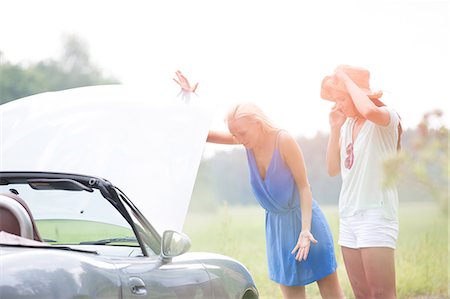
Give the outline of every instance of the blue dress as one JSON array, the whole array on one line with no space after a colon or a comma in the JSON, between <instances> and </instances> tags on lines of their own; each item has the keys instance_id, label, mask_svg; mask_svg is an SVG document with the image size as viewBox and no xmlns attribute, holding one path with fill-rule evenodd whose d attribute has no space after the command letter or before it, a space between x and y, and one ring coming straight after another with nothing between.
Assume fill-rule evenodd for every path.
<instances>
[{"instance_id":1,"label":"blue dress","mask_svg":"<svg viewBox=\"0 0 450 299\"><path fill-rule=\"evenodd\" d=\"M295 254L290 254L297 242L301 229L301 223L300 196L294 179L289 169L282 159L277 142L264 181L261 177L252 151L247 148L247 157L249 165L251 183L253 192L258 202L266 211L265 227L266 233L266 249L270 279L280 284L288 286L303 286L323 278L334 272L337 267L332 236L327 222L316 201L312 202L312 215L311 232L318 242L317 244L312 244L306 261L295 261Z\"/></svg>"}]
</instances>

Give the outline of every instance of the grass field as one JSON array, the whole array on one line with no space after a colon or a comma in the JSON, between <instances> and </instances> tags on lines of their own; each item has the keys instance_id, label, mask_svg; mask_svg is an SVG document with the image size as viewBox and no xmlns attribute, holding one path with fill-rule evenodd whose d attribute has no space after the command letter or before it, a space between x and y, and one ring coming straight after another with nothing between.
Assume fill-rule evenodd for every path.
<instances>
[{"instance_id":1,"label":"grass field","mask_svg":"<svg viewBox=\"0 0 450 299\"><path fill-rule=\"evenodd\" d=\"M116 225L91 221L77 220L67 220L53 219L51 220L36 220L36 224L38 228L42 238L47 239L47 242L57 244L75 244L86 241L92 241L110 238L123 238L131 236L134 236L133 230ZM136 245L136 242L132 242L131 245Z\"/></svg>"},{"instance_id":2,"label":"grass field","mask_svg":"<svg viewBox=\"0 0 450 299\"><path fill-rule=\"evenodd\" d=\"M449 298L449 288L448 273L449 269L448 252L448 219L434 204L406 203L400 205L400 231L396 254L396 273L398 298ZM264 221L264 211L258 207L230 207L225 205L215 212L197 212L189 211L183 231L188 234L192 241L192 251L207 251L225 254L242 262L250 271L260 292L261 298L281 298L281 294L277 285L268 279L268 275L265 250ZM322 207L329 223L334 237L336 254L338 261L338 275L347 298L353 298L353 294L346 274L340 250L337 244L338 226L337 207ZM309 298L320 298L316 284L312 284L307 287L307 294Z\"/></svg>"}]
</instances>

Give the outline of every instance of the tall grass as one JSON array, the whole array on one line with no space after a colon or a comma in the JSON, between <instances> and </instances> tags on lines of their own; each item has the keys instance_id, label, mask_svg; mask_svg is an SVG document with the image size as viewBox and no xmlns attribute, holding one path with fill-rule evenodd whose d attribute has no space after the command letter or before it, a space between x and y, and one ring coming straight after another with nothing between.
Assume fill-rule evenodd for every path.
<instances>
[{"instance_id":1,"label":"tall grass","mask_svg":"<svg viewBox=\"0 0 450 299\"><path fill-rule=\"evenodd\" d=\"M400 205L400 231L396 254L396 273L398 298L448 298L448 219L433 203L406 203ZM192 251L207 251L225 254L242 262L249 270L252 275L259 290L261 298L281 298L281 293L277 284L269 280L266 260L264 226L264 211L258 207L231 207L226 205L215 212L203 212L189 211L185 224L184 230L190 237L192 241ZM347 298L353 298L353 294L347 277L340 250L337 244L338 228L338 220L337 207L322 207L330 226L334 237L336 254L338 262L338 276ZM321 298L316 284L307 285L307 294L309 298Z\"/></svg>"}]
</instances>

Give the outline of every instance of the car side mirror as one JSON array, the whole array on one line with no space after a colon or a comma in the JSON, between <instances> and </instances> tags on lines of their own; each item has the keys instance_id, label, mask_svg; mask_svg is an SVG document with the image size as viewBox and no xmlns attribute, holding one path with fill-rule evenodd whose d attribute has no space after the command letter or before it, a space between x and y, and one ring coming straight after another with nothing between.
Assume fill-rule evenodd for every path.
<instances>
[{"instance_id":1,"label":"car side mirror","mask_svg":"<svg viewBox=\"0 0 450 299\"><path fill-rule=\"evenodd\" d=\"M168 231L164 231L161 246L161 255L163 260L169 260L174 257L178 256L188 251L191 245L190 240L188 236L182 233L176 231L170 230L166 230Z\"/></svg>"}]
</instances>

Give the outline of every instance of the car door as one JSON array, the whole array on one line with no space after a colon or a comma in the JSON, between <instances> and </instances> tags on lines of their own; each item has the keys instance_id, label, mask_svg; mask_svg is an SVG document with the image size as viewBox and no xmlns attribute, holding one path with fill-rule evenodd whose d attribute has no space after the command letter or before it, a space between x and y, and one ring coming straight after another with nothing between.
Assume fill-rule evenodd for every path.
<instances>
[{"instance_id":1,"label":"car door","mask_svg":"<svg viewBox=\"0 0 450 299\"><path fill-rule=\"evenodd\" d=\"M136 229L139 233L139 237L144 241L140 245L144 247L142 251L137 250L134 257L123 260L123 264L117 264L122 281L123 298L212 298L213 294L211 288L209 275L204 266L196 260L188 258L188 254L183 255L170 258L163 258L160 253L161 241L155 234L157 234L146 222L142 215L136 209L130 201L119 189L118 192L119 197L133 222Z\"/></svg>"},{"instance_id":2,"label":"car door","mask_svg":"<svg viewBox=\"0 0 450 299\"><path fill-rule=\"evenodd\" d=\"M212 293L209 276L203 265L193 260L186 259L181 256L168 262L163 262L159 256L153 257L140 257L130 258L117 265L121 277L123 298L186 298L212 298Z\"/></svg>"}]
</instances>

